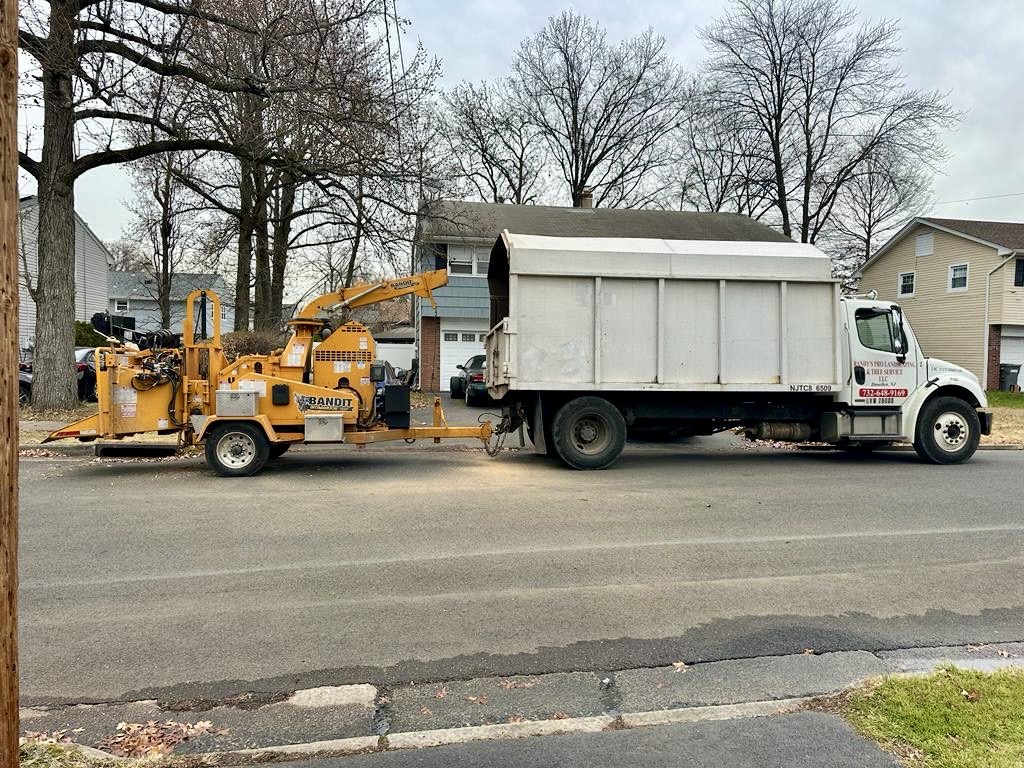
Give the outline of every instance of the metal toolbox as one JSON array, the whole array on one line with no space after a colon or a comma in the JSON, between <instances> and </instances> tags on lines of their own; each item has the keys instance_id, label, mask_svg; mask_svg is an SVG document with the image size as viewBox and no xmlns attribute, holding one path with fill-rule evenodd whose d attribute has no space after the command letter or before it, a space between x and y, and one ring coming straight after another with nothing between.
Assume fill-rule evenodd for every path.
<instances>
[{"instance_id":1,"label":"metal toolbox","mask_svg":"<svg viewBox=\"0 0 1024 768\"><path fill-rule=\"evenodd\" d=\"M217 415L223 417L256 416L258 408L258 392L251 390L216 390Z\"/></svg>"},{"instance_id":2,"label":"metal toolbox","mask_svg":"<svg viewBox=\"0 0 1024 768\"><path fill-rule=\"evenodd\" d=\"M344 442L344 413L332 414L304 415L304 429L306 442Z\"/></svg>"}]
</instances>

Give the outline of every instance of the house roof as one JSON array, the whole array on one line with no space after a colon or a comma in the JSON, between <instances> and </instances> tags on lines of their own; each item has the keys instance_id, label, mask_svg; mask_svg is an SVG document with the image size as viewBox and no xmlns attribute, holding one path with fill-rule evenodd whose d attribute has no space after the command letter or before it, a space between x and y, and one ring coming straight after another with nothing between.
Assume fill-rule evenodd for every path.
<instances>
[{"instance_id":1,"label":"house roof","mask_svg":"<svg viewBox=\"0 0 1024 768\"><path fill-rule=\"evenodd\" d=\"M921 221L973 237L1010 250L1024 250L1024 223L975 220L947 219L941 218L923 217Z\"/></svg>"},{"instance_id":2,"label":"house roof","mask_svg":"<svg viewBox=\"0 0 1024 768\"><path fill-rule=\"evenodd\" d=\"M669 240L710 240L792 242L789 238L765 225L739 214L598 208L582 208L484 203L457 201L439 201L424 207L419 224L419 238L426 241L478 240L492 244L503 230L530 235L580 237L651 238Z\"/></svg>"},{"instance_id":3,"label":"house roof","mask_svg":"<svg viewBox=\"0 0 1024 768\"><path fill-rule=\"evenodd\" d=\"M109 295L111 299L142 298L156 300L156 280L147 272L127 271L111 271L110 276ZM223 297L227 292L227 285L221 275L197 273L176 273L171 276L171 301L184 301L190 292L199 289L211 289Z\"/></svg>"},{"instance_id":4,"label":"house roof","mask_svg":"<svg viewBox=\"0 0 1024 768\"><path fill-rule=\"evenodd\" d=\"M1024 252L1024 223L939 218L933 217L914 217L873 254L855 274L862 277L863 270L883 256L912 229L916 226L927 226L972 240L996 249L1000 253L1008 253L1016 251Z\"/></svg>"}]
</instances>

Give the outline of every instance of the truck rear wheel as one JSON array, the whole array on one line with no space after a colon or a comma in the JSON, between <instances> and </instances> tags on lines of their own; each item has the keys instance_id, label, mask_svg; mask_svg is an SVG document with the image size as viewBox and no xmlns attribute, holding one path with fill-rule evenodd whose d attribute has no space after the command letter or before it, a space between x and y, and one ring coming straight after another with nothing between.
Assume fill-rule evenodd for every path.
<instances>
[{"instance_id":1,"label":"truck rear wheel","mask_svg":"<svg viewBox=\"0 0 1024 768\"><path fill-rule=\"evenodd\" d=\"M920 458L931 463L940 464L960 463L969 459L975 452L980 440L981 426L977 411L968 403L956 397L937 397L927 402L922 409L918 419L914 448Z\"/></svg>"},{"instance_id":2,"label":"truck rear wheel","mask_svg":"<svg viewBox=\"0 0 1024 768\"><path fill-rule=\"evenodd\" d=\"M251 423L240 422L213 427L205 439L205 454L207 462L219 475L236 477L253 475L262 469L269 457L270 446L261 428Z\"/></svg>"},{"instance_id":3,"label":"truck rear wheel","mask_svg":"<svg viewBox=\"0 0 1024 768\"><path fill-rule=\"evenodd\" d=\"M561 407L556 414L552 426L552 437L556 453L569 466L582 470L607 468L618 458L624 447L626 436L625 420L619 410L606 400L598 397L581 397L570 401Z\"/></svg>"}]
</instances>

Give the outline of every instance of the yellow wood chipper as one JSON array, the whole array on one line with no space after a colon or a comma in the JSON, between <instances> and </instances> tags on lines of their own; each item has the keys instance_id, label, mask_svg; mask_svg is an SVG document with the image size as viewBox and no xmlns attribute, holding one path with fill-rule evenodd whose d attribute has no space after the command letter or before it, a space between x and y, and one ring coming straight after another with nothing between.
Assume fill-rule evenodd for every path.
<instances>
[{"instance_id":1,"label":"yellow wood chipper","mask_svg":"<svg viewBox=\"0 0 1024 768\"><path fill-rule=\"evenodd\" d=\"M292 335L283 348L268 355L244 355L229 363L223 352L220 329L220 298L212 291L193 291L188 297L180 347L162 348L157 342L142 350L136 344L120 343L96 349L97 413L51 433L44 442L72 438L84 441L121 438L146 433L176 435L180 447L204 444L207 463L222 476L245 476L257 473L269 459L281 456L293 445L307 443L351 443L359 445L394 440L478 438L486 447L494 431L489 421L470 427L448 427L438 399L434 401L433 426L411 427L409 382L398 379L390 365L376 358L374 338L363 324L351 321L332 327L330 318L338 312L410 294L434 301L432 291L448 283L446 270L438 270L408 277L359 285L317 297L288 322Z\"/></svg>"}]
</instances>

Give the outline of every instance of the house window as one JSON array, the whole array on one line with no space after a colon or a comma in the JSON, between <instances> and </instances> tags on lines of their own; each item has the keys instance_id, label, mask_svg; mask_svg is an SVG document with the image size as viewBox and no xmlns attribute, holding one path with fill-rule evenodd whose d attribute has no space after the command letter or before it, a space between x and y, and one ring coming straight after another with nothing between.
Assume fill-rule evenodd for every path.
<instances>
[{"instance_id":1,"label":"house window","mask_svg":"<svg viewBox=\"0 0 1024 768\"><path fill-rule=\"evenodd\" d=\"M933 248L933 233L928 232L917 235L916 240L916 256L919 257L932 255L934 251Z\"/></svg>"},{"instance_id":2,"label":"house window","mask_svg":"<svg viewBox=\"0 0 1024 768\"><path fill-rule=\"evenodd\" d=\"M957 265L950 265L949 270L949 277L948 290L951 292L962 292L968 289L968 264L959 264Z\"/></svg>"},{"instance_id":3,"label":"house window","mask_svg":"<svg viewBox=\"0 0 1024 768\"><path fill-rule=\"evenodd\" d=\"M898 292L898 296L903 297L914 297L916 276L915 272L905 272L899 274Z\"/></svg>"},{"instance_id":4,"label":"house window","mask_svg":"<svg viewBox=\"0 0 1024 768\"><path fill-rule=\"evenodd\" d=\"M115 299L115 304L114 311L120 313L129 311L129 299Z\"/></svg>"},{"instance_id":5,"label":"house window","mask_svg":"<svg viewBox=\"0 0 1024 768\"><path fill-rule=\"evenodd\" d=\"M1024 287L1024 259L1016 259L1015 266L1014 287Z\"/></svg>"},{"instance_id":6,"label":"house window","mask_svg":"<svg viewBox=\"0 0 1024 768\"><path fill-rule=\"evenodd\" d=\"M459 275L486 276L489 264L489 251L483 248L478 249L471 246L460 246L450 245L448 249L448 269L450 274Z\"/></svg>"},{"instance_id":7,"label":"house window","mask_svg":"<svg viewBox=\"0 0 1024 768\"><path fill-rule=\"evenodd\" d=\"M228 320L227 313L227 308L222 305L220 309L220 318L222 322Z\"/></svg>"}]
</instances>

